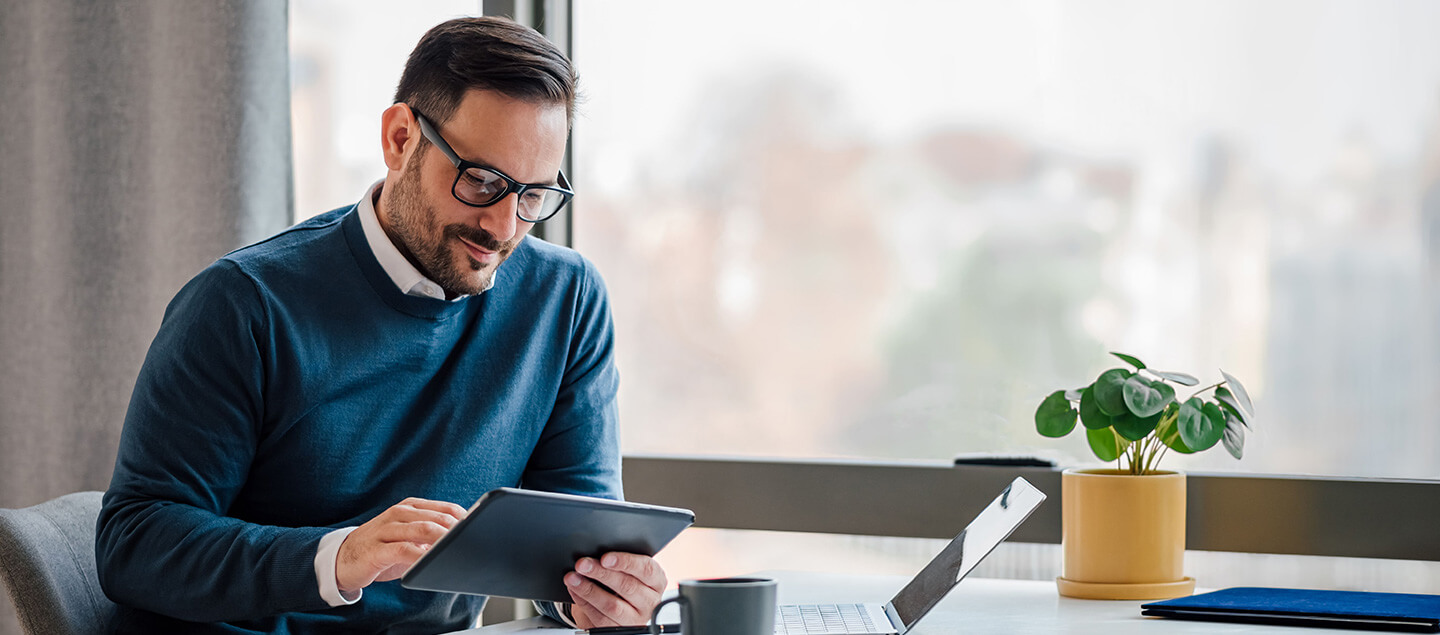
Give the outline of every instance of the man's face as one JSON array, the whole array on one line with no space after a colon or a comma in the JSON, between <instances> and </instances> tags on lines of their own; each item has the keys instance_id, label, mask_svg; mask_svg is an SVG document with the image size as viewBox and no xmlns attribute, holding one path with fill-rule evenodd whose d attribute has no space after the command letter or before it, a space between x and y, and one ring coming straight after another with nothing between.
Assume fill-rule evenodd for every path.
<instances>
[{"instance_id":1,"label":"man's face","mask_svg":"<svg viewBox=\"0 0 1440 635\"><path fill-rule=\"evenodd\" d=\"M421 132L411 117L402 170L391 169L382 192L380 222L412 264L442 287L449 297L478 293L488 287L499 265L508 257L533 225L516 217L517 196L512 193L489 207L471 207L454 198L450 191L457 175L456 167L431 143L418 148ZM498 170L523 183L554 184L563 158L568 123L564 105L539 104L513 99L492 91L472 90L466 95L456 113L446 123L432 122L460 157Z\"/></svg>"}]
</instances>

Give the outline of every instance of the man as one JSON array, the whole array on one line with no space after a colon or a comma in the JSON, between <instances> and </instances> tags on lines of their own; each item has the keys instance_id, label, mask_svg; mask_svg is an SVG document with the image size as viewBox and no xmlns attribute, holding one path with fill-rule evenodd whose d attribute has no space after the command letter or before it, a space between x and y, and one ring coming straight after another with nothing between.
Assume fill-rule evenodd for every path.
<instances>
[{"instance_id":1,"label":"man","mask_svg":"<svg viewBox=\"0 0 1440 635\"><path fill-rule=\"evenodd\" d=\"M465 18L443 23L427 33L409 58L392 105L382 116L382 149L388 172L356 205L326 213L222 258L189 282L171 302L136 383L112 480L98 524L97 557L102 587L120 606L119 632L443 632L471 625L484 599L403 589L396 579L466 513L463 507L494 487L513 486L614 498L621 497L612 330L604 286L593 266L572 251L525 236L532 226L557 212L572 196L560 168L575 100L575 75L567 59L538 33L500 18ZM580 560L565 577L574 604L540 608L579 627L644 623L667 581L661 568L649 557L617 552Z\"/></svg>"}]
</instances>

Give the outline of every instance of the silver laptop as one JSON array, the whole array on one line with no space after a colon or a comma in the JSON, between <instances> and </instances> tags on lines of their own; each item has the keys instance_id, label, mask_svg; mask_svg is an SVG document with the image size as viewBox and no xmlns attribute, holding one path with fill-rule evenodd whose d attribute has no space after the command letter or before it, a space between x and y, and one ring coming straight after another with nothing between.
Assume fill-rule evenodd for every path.
<instances>
[{"instance_id":1,"label":"silver laptop","mask_svg":"<svg viewBox=\"0 0 1440 635\"><path fill-rule=\"evenodd\" d=\"M887 604L826 604L780 605L777 609L775 633L788 635L895 634L903 635L910 630L968 574L1021 524L1047 497L1023 478L1017 478Z\"/></svg>"}]
</instances>

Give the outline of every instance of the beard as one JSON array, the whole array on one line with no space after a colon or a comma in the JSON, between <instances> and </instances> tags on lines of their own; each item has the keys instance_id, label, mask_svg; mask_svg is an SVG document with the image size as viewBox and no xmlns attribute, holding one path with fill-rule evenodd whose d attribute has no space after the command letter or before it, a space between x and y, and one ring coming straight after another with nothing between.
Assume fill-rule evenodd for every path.
<instances>
[{"instance_id":1,"label":"beard","mask_svg":"<svg viewBox=\"0 0 1440 635\"><path fill-rule=\"evenodd\" d=\"M409 161L404 175L394 184L386 183L382 191L385 218L400 250L413 265L443 289L449 298L477 294L488 289L499 266L508 258L522 238L523 233L506 244L485 230L459 223L440 225L438 211L423 195L420 180L422 152L416 152ZM498 253L493 267L474 259L458 242L461 238L486 250Z\"/></svg>"}]
</instances>

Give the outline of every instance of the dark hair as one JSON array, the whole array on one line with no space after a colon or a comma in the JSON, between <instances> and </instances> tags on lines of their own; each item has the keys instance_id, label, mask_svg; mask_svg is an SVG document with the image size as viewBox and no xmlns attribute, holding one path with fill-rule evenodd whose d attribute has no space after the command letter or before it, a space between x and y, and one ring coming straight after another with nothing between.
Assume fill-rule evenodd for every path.
<instances>
[{"instance_id":1,"label":"dark hair","mask_svg":"<svg viewBox=\"0 0 1440 635\"><path fill-rule=\"evenodd\" d=\"M406 103L439 125L449 120L459 106L466 92L473 89L492 90L516 99L566 106L567 121L573 120L578 78L570 62L557 47L538 32L506 18L488 16L453 19L433 27L423 36L410 55L397 87L394 102Z\"/></svg>"}]
</instances>

